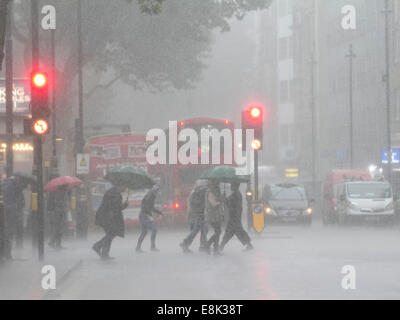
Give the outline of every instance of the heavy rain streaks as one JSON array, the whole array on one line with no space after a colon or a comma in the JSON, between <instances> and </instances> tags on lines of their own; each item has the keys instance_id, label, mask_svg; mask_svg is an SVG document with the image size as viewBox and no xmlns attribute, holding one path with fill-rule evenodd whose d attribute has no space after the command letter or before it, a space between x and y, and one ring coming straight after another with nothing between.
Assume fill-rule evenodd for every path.
<instances>
[{"instance_id":1,"label":"heavy rain streaks","mask_svg":"<svg viewBox=\"0 0 400 320\"><path fill-rule=\"evenodd\" d=\"M292 0L116 0L30 0L2 0L0 10L0 300L160 300L151 310L153 315L188 317L246 313L248 300L362 300L399 299L400 282L399 214L400 210L400 74L398 70L398 36L400 12L398 1ZM209 301L203 305L173 305L162 300ZM210 303L217 300L244 301L239 304Z\"/></svg>"}]
</instances>

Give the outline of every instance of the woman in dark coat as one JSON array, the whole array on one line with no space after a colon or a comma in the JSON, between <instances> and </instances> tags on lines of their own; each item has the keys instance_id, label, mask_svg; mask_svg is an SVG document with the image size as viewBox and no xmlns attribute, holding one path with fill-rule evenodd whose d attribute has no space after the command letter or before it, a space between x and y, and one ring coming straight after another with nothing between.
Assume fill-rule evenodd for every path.
<instances>
[{"instance_id":1,"label":"woman in dark coat","mask_svg":"<svg viewBox=\"0 0 400 320\"><path fill-rule=\"evenodd\" d=\"M69 207L70 199L67 185L63 185L58 188L55 192L53 192L49 195L48 210L50 214L51 235L49 245L50 246L56 249L62 249L61 241L66 225L67 211L68 213Z\"/></svg>"},{"instance_id":2,"label":"woman in dark coat","mask_svg":"<svg viewBox=\"0 0 400 320\"><path fill-rule=\"evenodd\" d=\"M123 238L125 231L124 220L122 211L126 209L128 205L128 202L123 203L121 194L126 188L123 186L114 186L105 193L101 205L96 214L95 223L103 228L106 234L102 239L93 245L93 250L103 259L110 259L109 253L112 241L117 236Z\"/></svg>"}]
</instances>

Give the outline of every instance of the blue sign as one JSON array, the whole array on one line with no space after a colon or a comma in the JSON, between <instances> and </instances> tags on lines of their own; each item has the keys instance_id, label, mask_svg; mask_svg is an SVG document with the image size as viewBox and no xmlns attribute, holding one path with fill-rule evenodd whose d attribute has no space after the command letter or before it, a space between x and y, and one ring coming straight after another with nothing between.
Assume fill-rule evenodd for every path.
<instances>
[{"instance_id":1,"label":"blue sign","mask_svg":"<svg viewBox=\"0 0 400 320\"><path fill-rule=\"evenodd\" d=\"M400 149L392 149L392 164L400 164ZM388 156L386 148L385 150L382 150L382 163L384 164L388 164Z\"/></svg>"},{"instance_id":2,"label":"blue sign","mask_svg":"<svg viewBox=\"0 0 400 320\"><path fill-rule=\"evenodd\" d=\"M259 214L263 213L263 207L260 205L255 205L254 208L254 212L255 214Z\"/></svg>"}]
</instances>

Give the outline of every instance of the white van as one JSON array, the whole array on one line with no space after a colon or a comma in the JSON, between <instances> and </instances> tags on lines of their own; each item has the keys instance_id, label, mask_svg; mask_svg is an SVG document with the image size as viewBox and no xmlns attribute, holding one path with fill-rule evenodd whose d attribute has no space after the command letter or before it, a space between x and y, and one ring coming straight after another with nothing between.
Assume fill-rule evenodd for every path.
<instances>
[{"instance_id":1,"label":"white van","mask_svg":"<svg viewBox=\"0 0 400 320\"><path fill-rule=\"evenodd\" d=\"M351 220L360 219L386 221L392 221L395 217L393 193L391 186L388 182L368 181L351 181L338 184L337 195L338 204L337 205L339 224L343 225Z\"/></svg>"}]
</instances>

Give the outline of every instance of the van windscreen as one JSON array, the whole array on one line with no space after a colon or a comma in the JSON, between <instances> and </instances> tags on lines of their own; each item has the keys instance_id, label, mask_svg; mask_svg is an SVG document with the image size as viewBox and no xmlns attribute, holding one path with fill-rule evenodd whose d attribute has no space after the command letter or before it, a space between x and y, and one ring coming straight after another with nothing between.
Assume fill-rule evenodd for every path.
<instances>
[{"instance_id":1,"label":"van windscreen","mask_svg":"<svg viewBox=\"0 0 400 320\"><path fill-rule=\"evenodd\" d=\"M349 198L358 199L384 199L391 198L392 194L390 185L386 183L352 183L348 185L347 191Z\"/></svg>"}]
</instances>

